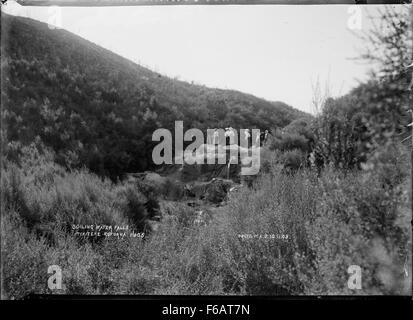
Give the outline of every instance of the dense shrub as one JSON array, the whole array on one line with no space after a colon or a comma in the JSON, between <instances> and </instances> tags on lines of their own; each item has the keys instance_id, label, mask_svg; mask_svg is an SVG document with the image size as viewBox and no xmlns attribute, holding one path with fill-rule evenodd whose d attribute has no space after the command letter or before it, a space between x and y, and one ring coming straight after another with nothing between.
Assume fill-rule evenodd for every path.
<instances>
[{"instance_id":1,"label":"dense shrub","mask_svg":"<svg viewBox=\"0 0 413 320\"><path fill-rule=\"evenodd\" d=\"M36 171L34 175L29 175L20 168L13 165L8 165L8 169L2 171L2 186L5 211L14 210L18 212L26 225L31 229L37 225L50 225L68 228L73 224L121 224L123 220L120 210L115 207L115 198L111 190L111 182L101 180L97 177L84 172L73 172L60 176L55 175L46 184L38 181L45 181L49 172L41 173Z\"/></svg>"},{"instance_id":2,"label":"dense shrub","mask_svg":"<svg viewBox=\"0 0 413 320\"><path fill-rule=\"evenodd\" d=\"M282 133L277 131L274 136L271 140L269 147L272 151L277 149L283 151L289 151L294 149L298 149L304 152L309 152L310 148L309 140L304 136L300 134L296 133Z\"/></svg>"},{"instance_id":3,"label":"dense shrub","mask_svg":"<svg viewBox=\"0 0 413 320\"><path fill-rule=\"evenodd\" d=\"M411 231L406 221L411 214L410 201L401 192L390 192L381 182L382 177L380 172L371 173L339 175L333 171L329 170L323 173L320 183L320 190L323 196L317 203L316 210L311 220L306 222L306 229L309 236L309 244L315 256L313 271L309 272L311 264L304 263L302 280L308 293L323 292L328 292L332 294L352 294L346 285L347 276L346 271L350 265L358 265L362 267L363 283L362 294L406 294L410 290L406 284L409 279L405 277L403 270L411 263Z\"/></svg>"},{"instance_id":4,"label":"dense shrub","mask_svg":"<svg viewBox=\"0 0 413 320\"><path fill-rule=\"evenodd\" d=\"M293 172L301 168L304 168L307 164L307 155L301 151L297 149L293 149L295 150L288 151L282 154L281 161L283 164L284 169L288 172Z\"/></svg>"},{"instance_id":5,"label":"dense shrub","mask_svg":"<svg viewBox=\"0 0 413 320\"><path fill-rule=\"evenodd\" d=\"M2 290L3 297L9 299L18 299L32 293L39 294L61 293L72 294L87 294L98 293L97 288L100 284L92 274L96 271L98 256L92 249L90 244L79 245L74 238L58 231L54 232L56 240L53 246L47 244L44 237L38 237L23 226L19 216L14 212L10 212L2 216L2 263L4 290ZM47 272L50 265L59 265L62 269L64 282L61 290L55 291L48 289L47 282L50 275Z\"/></svg>"},{"instance_id":6,"label":"dense shrub","mask_svg":"<svg viewBox=\"0 0 413 320\"><path fill-rule=\"evenodd\" d=\"M29 293L49 293L47 286L47 267L55 263L63 268L64 289L54 293L85 294L258 294L269 295L282 294L406 294L410 290L403 270L411 266L411 231L409 227L411 216L411 196L408 192L411 167L410 154L397 144L393 149L384 149L365 163L363 171L354 170L340 171L330 166L318 173L303 167L287 174L276 164L270 164L268 173L262 174L251 185L230 193L226 206L214 210L212 221L206 224L195 224L197 209L188 206L185 202L161 201L162 218L156 231L146 235L143 242L140 238L104 239L98 242L80 242L63 227L68 223L89 221L112 224L130 224L133 228L142 229L147 214L146 199L137 185L128 183L114 185L86 172L66 172L47 179L47 162L39 162L24 174L19 166L7 164L2 173L3 213L2 247L4 266L4 295L9 298L20 298ZM361 265L363 272L363 291L352 291L347 288L347 268L352 264ZM49 241L47 234L53 234L53 241Z\"/></svg>"},{"instance_id":7,"label":"dense shrub","mask_svg":"<svg viewBox=\"0 0 413 320\"><path fill-rule=\"evenodd\" d=\"M124 203L123 211L126 217L130 222L136 229L138 231L146 231L149 227L147 223L150 216L146 206L144 206L148 203L148 199L136 188L132 188L130 187L125 190L123 205Z\"/></svg>"}]
</instances>

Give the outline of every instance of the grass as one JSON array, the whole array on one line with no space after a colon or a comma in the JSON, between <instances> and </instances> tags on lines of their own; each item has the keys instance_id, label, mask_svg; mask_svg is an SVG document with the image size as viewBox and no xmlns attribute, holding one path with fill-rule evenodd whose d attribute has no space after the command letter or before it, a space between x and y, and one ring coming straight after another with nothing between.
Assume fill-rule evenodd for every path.
<instances>
[{"instance_id":1,"label":"grass","mask_svg":"<svg viewBox=\"0 0 413 320\"><path fill-rule=\"evenodd\" d=\"M327 167L319 173L307 168L301 168L294 172L286 173L276 166L272 166L255 181L251 188L245 187L230 195L226 205L218 209L209 223L204 225L194 225L195 210L178 201L161 202L162 219L157 230L148 234L144 239L127 237L123 239L105 238L94 241L82 240L73 236L69 229L72 224L88 224L129 225L136 230L141 230L149 214L144 204L145 198L138 186L126 182L117 184L101 179L85 170L67 171L55 164L50 157L40 155L32 148L27 149L20 164L4 162L2 170L2 230L3 296L10 299L19 299L30 293L100 294L245 294L249 295L332 294L411 294L411 274L406 278L404 269L411 270L411 231L409 227L411 216L411 161L409 153L398 146L398 153L392 150L383 151L382 157L362 171L341 171ZM55 263L63 269L63 289L51 292L47 287L47 268ZM359 265L362 269L362 289L355 291L347 288L349 265Z\"/></svg>"}]
</instances>

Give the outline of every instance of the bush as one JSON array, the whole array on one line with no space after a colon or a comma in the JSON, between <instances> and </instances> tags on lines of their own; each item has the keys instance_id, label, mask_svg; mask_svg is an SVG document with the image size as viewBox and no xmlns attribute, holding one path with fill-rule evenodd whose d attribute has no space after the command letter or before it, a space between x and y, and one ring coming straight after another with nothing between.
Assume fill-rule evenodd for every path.
<instances>
[{"instance_id":1,"label":"bush","mask_svg":"<svg viewBox=\"0 0 413 320\"><path fill-rule=\"evenodd\" d=\"M289 151L288 151L283 154L281 160L283 164L284 170L287 172L294 172L301 168L304 168L306 165L306 154L301 151L297 149Z\"/></svg>"},{"instance_id":2,"label":"bush","mask_svg":"<svg viewBox=\"0 0 413 320\"><path fill-rule=\"evenodd\" d=\"M20 214L25 224L31 229L38 224L52 224L69 229L72 224L121 224L123 220L121 213L115 206L115 195L112 191L111 182L102 180L96 176L83 171L66 173L62 176L56 175L49 176L50 172L27 171L9 164L7 169L3 169L2 176L3 198L6 211L13 209Z\"/></svg>"},{"instance_id":3,"label":"bush","mask_svg":"<svg viewBox=\"0 0 413 320\"><path fill-rule=\"evenodd\" d=\"M97 256L89 244L79 246L73 238L68 237L61 233L55 232L56 241L53 246L48 246L44 238L39 238L33 233L23 226L20 217L14 212L8 212L7 215L2 216L2 264L4 277L3 280L4 287L2 291L5 299L19 299L31 293L38 294L48 294L52 293L63 294L89 294L98 293L97 288L98 282L92 276ZM50 265L56 265L60 266L62 270L63 286L61 290L52 292L48 287L47 282L50 275L47 272Z\"/></svg>"},{"instance_id":4,"label":"bush","mask_svg":"<svg viewBox=\"0 0 413 320\"><path fill-rule=\"evenodd\" d=\"M298 247L302 249L306 247L303 224L306 215L313 210L314 193L313 189L312 178L304 173L293 176L286 176L280 173L265 175L256 182L253 189L244 188L240 193L232 196L222 227L225 239L225 245L226 249L220 259L225 262L227 270L232 270L226 274L226 287L237 288L239 293L272 295L279 294L295 294L300 293L300 284L294 273L294 253Z\"/></svg>"},{"instance_id":5,"label":"bush","mask_svg":"<svg viewBox=\"0 0 413 320\"><path fill-rule=\"evenodd\" d=\"M353 293L345 285L348 278L346 271L350 265L358 265L362 267L363 280L363 288L360 294L405 294L409 292L403 282L408 281L402 274L404 264L409 260L411 245L411 231L407 224L401 225L400 221L405 221L411 214L407 208L412 204L398 193L388 193L380 182L381 178L380 174L357 173L342 175L338 174L333 171L327 171L323 175L320 185L322 198L317 201L318 205L311 220L306 223L306 229L309 236L309 244L315 256L315 264L311 277L304 280L308 275L303 277L302 281L306 287L306 292L316 293L327 292L331 294L349 294ZM303 274L308 274L310 264L305 264Z\"/></svg>"},{"instance_id":6,"label":"bush","mask_svg":"<svg viewBox=\"0 0 413 320\"><path fill-rule=\"evenodd\" d=\"M304 152L308 152L310 149L310 141L306 137L302 135L297 133L283 132L277 131L275 135L271 140L269 147L272 150L289 151L294 149L298 149Z\"/></svg>"},{"instance_id":7,"label":"bush","mask_svg":"<svg viewBox=\"0 0 413 320\"><path fill-rule=\"evenodd\" d=\"M411 198L406 197L406 183L410 177L399 175L402 167L408 174L411 161L404 151L404 157L393 151L394 159L390 175L387 169L382 170L378 167L370 171L340 171L330 168L323 170L320 175L308 169L300 169L293 175L286 175L279 171L264 175L255 184L253 189L243 189L240 193L232 195L222 225L226 249L224 254L217 252L227 271L223 280L224 288L232 293L267 294L354 294L347 286L348 275L347 270L350 265L362 266L363 278L363 289L355 294L408 294L410 290L407 284L410 278L403 277L403 269L411 265L411 232L408 221L411 217ZM281 239L271 240L239 238L248 234L253 235L278 234L290 236L288 241ZM385 186L383 181L392 181Z\"/></svg>"},{"instance_id":8,"label":"bush","mask_svg":"<svg viewBox=\"0 0 413 320\"><path fill-rule=\"evenodd\" d=\"M144 195L137 190L133 188L127 188L126 191L124 203L123 212L127 218L139 232L144 231L149 227L147 223L149 218L149 214L145 206L148 200Z\"/></svg>"},{"instance_id":9,"label":"bush","mask_svg":"<svg viewBox=\"0 0 413 320\"><path fill-rule=\"evenodd\" d=\"M306 167L299 167L291 174L281 170L277 162L298 158L302 151L276 152L270 158L268 172L259 175L249 187L240 187L238 191L229 193L225 206L213 208L213 217L207 224L195 225L196 210L185 203L163 200L158 203L162 218L156 231L146 236L144 240L137 238L116 239L104 238L99 241L78 241L65 227L72 223L132 224L133 229L144 230L150 217L148 196L154 193L129 182L115 185L84 171L75 171L49 175L56 168L47 161L28 166L27 172L18 166L7 163L2 170L2 243L5 298L20 298L30 293L51 293L47 286L47 267L55 263L63 269L63 289L52 293L83 294L242 294L258 295L328 294L408 294L411 289L403 272L411 266L411 183L411 156L400 144L382 149L364 165L364 170L338 170L332 166L318 172ZM357 292L347 289L347 267L355 264L362 267L362 290Z\"/></svg>"}]
</instances>

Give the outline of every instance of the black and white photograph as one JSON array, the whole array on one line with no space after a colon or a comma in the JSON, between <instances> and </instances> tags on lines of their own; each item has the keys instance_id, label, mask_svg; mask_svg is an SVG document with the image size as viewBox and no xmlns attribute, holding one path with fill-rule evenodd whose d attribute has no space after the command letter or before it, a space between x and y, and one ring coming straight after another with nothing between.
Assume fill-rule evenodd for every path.
<instances>
[{"instance_id":1,"label":"black and white photograph","mask_svg":"<svg viewBox=\"0 0 413 320\"><path fill-rule=\"evenodd\" d=\"M413 7L405 1L303 0L176 0L61 1L7 0L1 3L1 300L19 300L40 297L142 297L149 296L280 297L411 297L412 293L412 171ZM198 312L221 314L223 309L209 306ZM179 312L170 306L163 314ZM245 305L237 313L249 313Z\"/></svg>"}]
</instances>

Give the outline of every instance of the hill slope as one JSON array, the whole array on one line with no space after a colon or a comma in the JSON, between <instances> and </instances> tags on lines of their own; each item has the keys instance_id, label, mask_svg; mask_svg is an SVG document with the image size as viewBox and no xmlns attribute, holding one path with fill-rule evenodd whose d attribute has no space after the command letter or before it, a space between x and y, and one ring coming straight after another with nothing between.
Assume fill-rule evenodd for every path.
<instances>
[{"instance_id":1,"label":"hill slope","mask_svg":"<svg viewBox=\"0 0 413 320\"><path fill-rule=\"evenodd\" d=\"M183 120L185 128L196 127L202 129L217 127L252 128L257 127L262 129L287 126L293 120L307 115L281 102L269 102L247 94L229 90L213 89L168 78L136 64L65 30L50 30L46 24L30 19L2 14L2 78L3 123L7 127L7 141L18 141L24 144L30 143L37 137L56 152L58 162L68 166L86 166L96 173L116 178L127 172L143 171L152 168L151 152L154 144L151 140L152 132L160 127L172 129L176 120Z\"/></svg>"}]
</instances>

